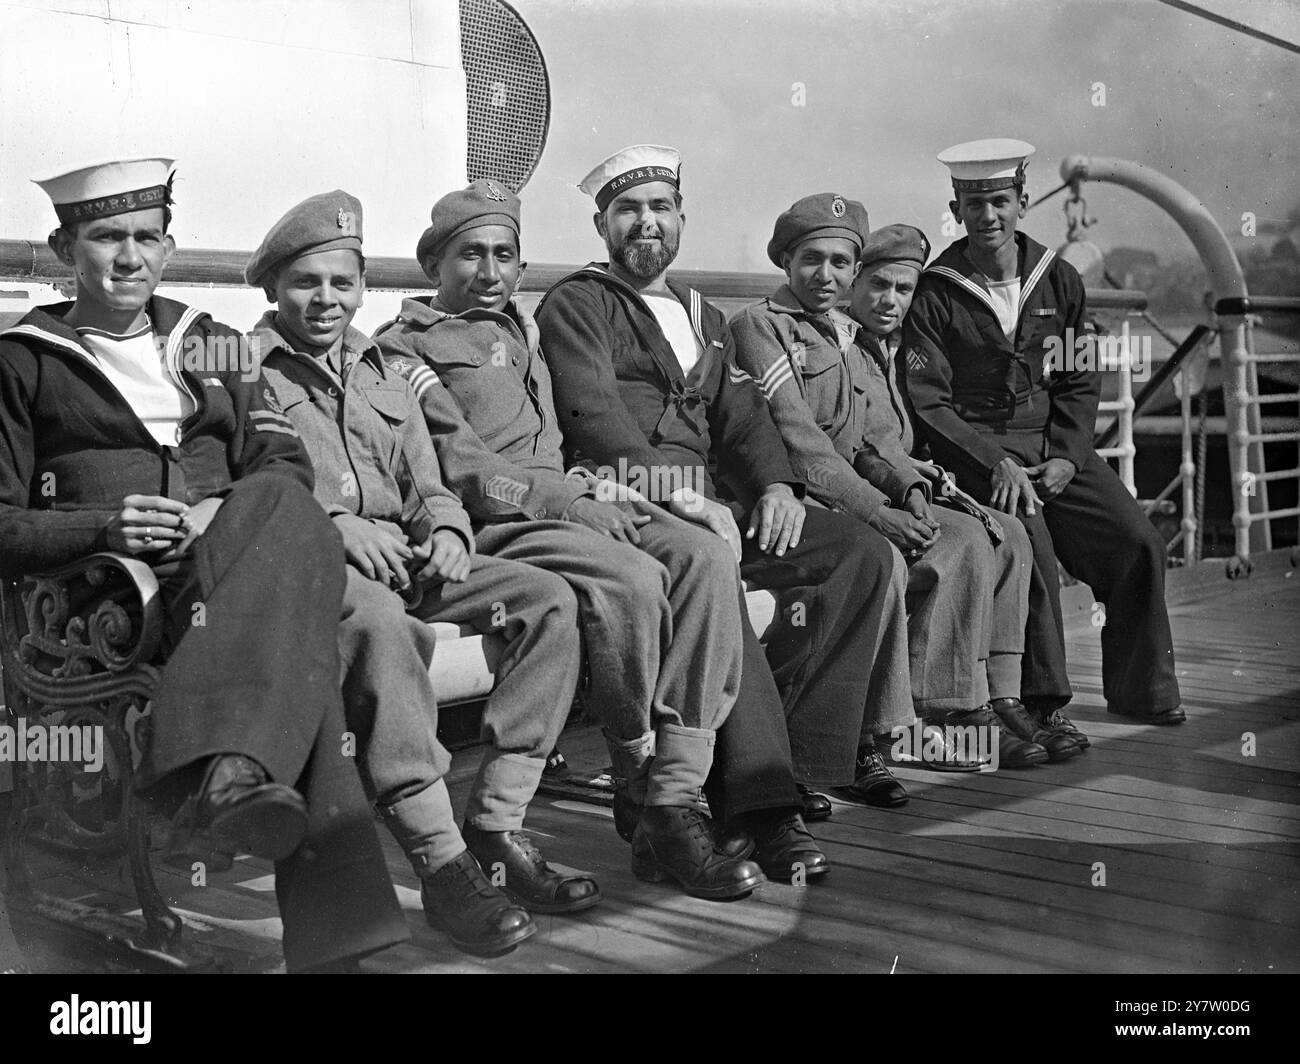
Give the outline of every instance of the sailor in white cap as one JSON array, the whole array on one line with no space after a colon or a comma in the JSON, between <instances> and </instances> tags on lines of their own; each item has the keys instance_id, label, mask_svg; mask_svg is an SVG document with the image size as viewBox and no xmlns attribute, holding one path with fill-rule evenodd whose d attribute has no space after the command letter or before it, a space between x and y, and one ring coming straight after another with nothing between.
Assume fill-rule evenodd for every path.
<instances>
[{"instance_id":1,"label":"sailor in white cap","mask_svg":"<svg viewBox=\"0 0 1300 1064\"><path fill-rule=\"evenodd\" d=\"M922 275L903 336L908 388L918 423L936 461L957 474L960 485L983 502L1021 517L1035 549L1021 699L1037 721L1088 742L1059 711L1073 696L1066 671L1057 561L1091 587L1105 607L1106 623L1102 631L1104 691L1109 711L1159 725L1184 721L1173 663L1173 647L1164 597L1165 547L1156 529L1093 446L1100 383L1090 366L1047 357L1089 335L1083 283L1074 268L1017 229L1028 207L1024 172L1034 148L1021 140L995 139L970 142L944 150L938 158L949 168L955 197L949 206L968 234L945 250Z\"/></svg>"},{"instance_id":2,"label":"sailor in white cap","mask_svg":"<svg viewBox=\"0 0 1300 1064\"><path fill-rule=\"evenodd\" d=\"M53 569L103 549L134 555L152 567L159 578L167 653L152 700L151 737L136 781L152 798L178 808L165 859L190 873L195 861L216 872L244 851L275 861L287 966L292 970L331 968L409 937L386 871L353 758L342 756L338 739L344 728L337 636L344 575L338 535L311 494L312 468L300 440L261 376L229 356L240 349L240 334L195 309L153 294L174 245L168 234L171 159L155 156L88 165L39 178L60 218L49 245L76 276L76 301L35 309L0 337L0 575L11 577Z\"/></svg>"},{"instance_id":3,"label":"sailor in white cap","mask_svg":"<svg viewBox=\"0 0 1300 1064\"><path fill-rule=\"evenodd\" d=\"M578 185L581 190L594 198L599 212L603 213L610 203L621 191L648 183L663 182L672 186L674 199L680 204L680 153L675 149L667 146L646 144L631 146L616 152L588 173Z\"/></svg>"}]
</instances>

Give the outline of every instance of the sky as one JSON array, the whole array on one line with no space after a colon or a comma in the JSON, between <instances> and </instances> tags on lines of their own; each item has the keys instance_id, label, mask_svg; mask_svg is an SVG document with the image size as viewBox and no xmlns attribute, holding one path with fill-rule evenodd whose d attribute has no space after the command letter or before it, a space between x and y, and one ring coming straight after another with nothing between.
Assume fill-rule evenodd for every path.
<instances>
[{"instance_id":1,"label":"sky","mask_svg":"<svg viewBox=\"0 0 1300 1064\"><path fill-rule=\"evenodd\" d=\"M935 155L950 144L990 136L1017 137L1037 146L1028 171L1030 198L1057 186L1060 160L1073 153L1135 160L1175 180L1202 199L1228 234L1239 237L1243 212L1253 212L1262 233L1300 202L1300 56L1151 0L675 0L512 0L538 39L551 78L552 112L548 146L524 194L525 256L540 262L585 262L604 251L591 226L592 203L573 187L591 167L618 148L641 141L680 148L688 223L678 264L687 268L769 270L764 251L775 217L800 196L831 190L864 201L873 226L905 221L923 228L939 248L950 186ZM1084 187L1090 214L1100 219L1090 237L1102 247L1151 247L1164 258L1193 254L1190 245L1167 215L1128 190L1092 182ZM1300 42L1300 3L1295 0L1200 0L1202 6L1288 40ZM1065 237L1059 197L1031 211L1025 230L1053 247Z\"/></svg>"},{"instance_id":2,"label":"sky","mask_svg":"<svg viewBox=\"0 0 1300 1064\"><path fill-rule=\"evenodd\" d=\"M1173 178L1202 200L1242 253L1267 242L1300 198L1300 56L1150 0L510 0L538 39L551 76L550 140L523 195L523 252L533 263L580 264L605 254L577 181L608 154L631 143L665 143L681 149L687 222L678 267L773 273L764 251L777 215L801 196L830 190L865 202L873 226L909 221L941 248L958 234L943 227L951 186L936 153L958 142L990 136L1017 137L1038 147L1028 171L1031 198L1056 187L1061 158L1076 153L1133 160ZM321 188L345 187L365 200L367 249L376 255L405 255L447 178L428 159L446 161L464 112L458 71L455 92L435 78L455 66L456 0L277 0L230 29L203 4L156 0L112 0L117 19L186 24L159 68L148 28L132 24L114 47L90 46L76 61L123 82L101 99L41 90L68 70L22 67L34 56L17 35L0 36L0 45L42 92L23 152L15 107L0 109L0 208L5 236L39 238L49 221L48 202L26 178L52 161L33 157L47 143L84 157L84 140L129 104L145 115L152 142L173 143L179 156L177 239L184 246L249 250L282 208ZM1093 182L1084 187L1099 247L1148 247L1166 260L1194 255L1190 243L1167 214L1129 190ZM1300 42L1300 0L1195 0L1203 6L1288 40ZM252 289L185 289L172 292L242 326L266 308ZM153 84L181 61L212 68L225 49L242 65L227 79L183 80L164 94ZM1064 240L1063 195L1031 211L1025 230L1053 248ZM397 313L400 293L370 292L357 324L368 331ZM86 10L74 23L92 42L93 0L39 0L26 7ZM276 48L273 72L256 64L268 40ZM1256 216L1258 236L1240 236L1245 212ZM269 92L271 72L294 91Z\"/></svg>"}]
</instances>

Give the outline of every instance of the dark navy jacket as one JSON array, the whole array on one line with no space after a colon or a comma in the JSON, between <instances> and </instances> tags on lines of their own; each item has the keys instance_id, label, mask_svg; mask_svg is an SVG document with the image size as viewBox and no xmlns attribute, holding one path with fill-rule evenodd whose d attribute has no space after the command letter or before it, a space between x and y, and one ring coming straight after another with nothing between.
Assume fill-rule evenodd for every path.
<instances>
[{"instance_id":1,"label":"dark navy jacket","mask_svg":"<svg viewBox=\"0 0 1300 1064\"><path fill-rule=\"evenodd\" d=\"M556 283L537 309L537 321L553 378L556 407L571 460L593 467L626 465L646 470L675 466L703 470L703 491L709 498L736 500L744 510L772 483L788 483L802 497L803 483L794 473L786 449L756 382L736 366L733 338L722 314L691 288L669 281L669 288L686 309L703 353L689 375L685 375L653 312L637 292L610 274L604 264L592 264Z\"/></svg>"},{"instance_id":2,"label":"dark navy jacket","mask_svg":"<svg viewBox=\"0 0 1300 1064\"><path fill-rule=\"evenodd\" d=\"M1042 458L1064 457L1080 468L1092 451L1100 386L1099 375L1092 366L1048 365L1048 354L1057 349L1048 339L1093 336L1085 320L1085 292L1079 274L1042 245L1017 232L1022 288L1014 343L1006 338L990 299L966 253L968 238L953 243L923 272L912 307L904 323L903 354L909 398L919 424L937 460L946 465L961 457L987 473L1007 455L997 443L997 433L1042 435Z\"/></svg>"},{"instance_id":3,"label":"dark navy jacket","mask_svg":"<svg viewBox=\"0 0 1300 1064\"><path fill-rule=\"evenodd\" d=\"M105 530L129 494L161 495L191 504L224 492L234 480L263 473L289 476L311 489L314 481L310 462L292 423L285 418L267 382L259 374L243 372L239 354L240 334L202 312L171 300L154 297L149 309L156 336L166 338L166 371L195 399L196 409L182 423L176 445L160 445L96 363L96 358L62 318L73 306L68 302L34 310L0 334L0 575L15 575L52 568L108 546Z\"/></svg>"}]
</instances>

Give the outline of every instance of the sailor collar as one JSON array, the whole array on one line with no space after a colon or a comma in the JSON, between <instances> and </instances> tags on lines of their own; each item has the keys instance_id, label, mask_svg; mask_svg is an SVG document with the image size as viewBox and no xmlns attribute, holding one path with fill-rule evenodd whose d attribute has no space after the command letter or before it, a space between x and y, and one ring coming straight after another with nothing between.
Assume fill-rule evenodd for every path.
<instances>
[{"instance_id":1,"label":"sailor collar","mask_svg":"<svg viewBox=\"0 0 1300 1064\"><path fill-rule=\"evenodd\" d=\"M702 350L707 352L713 345L705 334L703 324L703 298L695 289L669 279L666 284L670 292L686 309L692 330ZM630 298L653 318L654 312L640 293L610 272L608 264L592 262L577 273L592 276Z\"/></svg>"},{"instance_id":2,"label":"sailor collar","mask_svg":"<svg viewBox=\"0 0 1300 1064\"><path fill-rule=\"evenodd\" d=\"M952 244L923 272L927 275L935 275L967 291L987 307L996 318L998 310L981 279L982 275L966 254L969 244L968 236ZM1016 311L1017 322L1022 315L1031 295L1046 275L1056 257L1054 252L1018 231L1015 236L1018 247L1018 278L1022 284Z\"/></svg>"}]
</instances>

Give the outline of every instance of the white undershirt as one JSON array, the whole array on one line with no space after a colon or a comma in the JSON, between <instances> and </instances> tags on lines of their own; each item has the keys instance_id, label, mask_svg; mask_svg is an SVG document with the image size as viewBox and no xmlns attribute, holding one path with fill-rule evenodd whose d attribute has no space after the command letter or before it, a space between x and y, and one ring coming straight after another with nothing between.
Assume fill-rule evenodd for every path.
<instances>
[{"instance_id":1,"label":"white undershirt","mask_svg":"<svg viewBox=\"0 0 1300 1064\"><path fill-rule=\"evenodd\" d=\"M98 367L111 381L159 444L170 447L180 441L179 423L195 409L193 400L172 382L163 368L161 348L156 344L151 326L147 324L143 329L127 336L116 336L89 328L76 329L82 342L95 355Z\"/></svg>"},{"instance_id":2,"label":"white undershirt","mask_svg":"<svg viewBox=\"0 0 1300 1064\"><path fill-rule=\"evenodd\" d=\"M1019 301L1021 292L1021 280L1017 277L1006 281L992 281L985 277L985 282L1003 331L1008 339L1014 339L1018 318Z\"/></svg>"},{"instance_id":3,"label":"white undershirt","mask_svg":"<svg viewBox=\"0 0 1300 1064\"><path fill-rule=\"evenodd\" d=\"M701 349L685 309L675 296L641 293L654 314L680 365L684 375L688 375L699 360Z\"/></svg>"}]
</instances>

